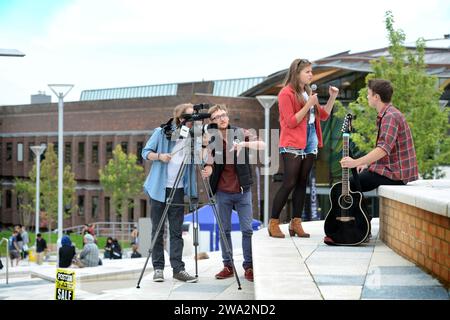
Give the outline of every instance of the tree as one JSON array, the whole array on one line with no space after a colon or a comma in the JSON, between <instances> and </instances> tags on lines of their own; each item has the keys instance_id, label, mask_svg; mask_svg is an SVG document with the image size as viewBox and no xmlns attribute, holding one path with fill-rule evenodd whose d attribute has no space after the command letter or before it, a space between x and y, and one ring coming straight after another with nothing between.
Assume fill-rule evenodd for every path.
<instances>
[{"instance_id":1,"label":"tree","mask_svg":"<svg viewBox=\"0 0 450 320\"><path fill-rule=\"evenodd\" d=\"M15 188L19 206L18 207L19 215L19 219L20 223L26 226L30 226L32 221L32 216L35 211L35 202L36 198L35 194L36 190L35 183L30 180L15 178ZM30 173L31 180L32 178Z\"/></svg>"},{"instance_id":2,"label":"tree","mask_svg":"<svg viewBox=\"0 0 450 320\"><path fill-rule=\"evenodd\" d=\"M41 163L41 180L40 184L41 192L41 201L42 210L46 211L48 219L49 231L52 225L52 220L57 218L58 204L58 163L56 154L54 150L53 144L49 143L45 154L45 158ZM69 208L68 210L64 210L63 214L66 219L69 215L76 210L76 206L74 205L76 181L69 165L64 167L63 176L63 208Z\"/></svg>"},{"instance_id":3,"label":"tree","mask_svg":"<svg viewBox=\"0 0 450 320\"><path fill-rule=\"evenodd\" d=\"M133 154L126 155L122 150L121 146L117 145L113 152L113 157L104 168L99 170L100 181L106 193L110 194L114 211L120 216L125 208L129 208L133 207L133 203L128 201L141 193L144 180L144 168L136 163L137 156Z\"/></svg>"},{"instance_id":4,"label":"tree","mask_svg":"<svg viewBox=\"0 0 450 320\"><path fill-rule=\"evenodd\" d=\"M394 29L394 19L391 11L387 11L385 22L389 40L389 58L383 57L371 61L373 72L366 76L366 85L369 79L380 78L389 80L394 87L393 105L403 113L412 131L420 175L425 179L442 176L437 166L448 163L450 156L450 140L447 134L448 126L448 110L442 110L439 104L439 98L443 92L437 86L437 78L426 74L426 65L424 60L425 42L422 38L416 41L416 49L412 50L404 46L405 36L404 31ZM350 103L348 107L357 118L352 122L356 132L351 136L353 141L362 153L368 153L375 145L377 128L376 123L377 113L375 109L368 106L367 95L367 86L359 91L359 96L355 102ZM348 110L341 107L337 114L342 117Z\"/></svg>"}]
</instances>

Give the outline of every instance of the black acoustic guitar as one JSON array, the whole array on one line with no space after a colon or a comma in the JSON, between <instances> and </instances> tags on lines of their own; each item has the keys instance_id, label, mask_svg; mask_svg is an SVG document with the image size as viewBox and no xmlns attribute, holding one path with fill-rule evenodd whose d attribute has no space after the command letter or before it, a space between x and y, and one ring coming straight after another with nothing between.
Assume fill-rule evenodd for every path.
<instances>
[{"instance_id":1,"label":"black acoustic guitar","mask_svg":"<svg viewBox=\"0 0 450 320\"><path fill-rule=\"evenodd\" d=\"M364 242L368 237L370 229L370 223L366 212L362 203L363 199L363 194L359 191L354 192L350 190L349 175L349 168L342 168L342 181L333 185L330 191L330 196L331 207L325 218L324 225L324 230L326 235L324 242L329 245L355 246ZM349 140L350 136L352 115L350 113L345 117L342 129L343 135L343 157L349 156Z\"/></svg>"}]
</instances>

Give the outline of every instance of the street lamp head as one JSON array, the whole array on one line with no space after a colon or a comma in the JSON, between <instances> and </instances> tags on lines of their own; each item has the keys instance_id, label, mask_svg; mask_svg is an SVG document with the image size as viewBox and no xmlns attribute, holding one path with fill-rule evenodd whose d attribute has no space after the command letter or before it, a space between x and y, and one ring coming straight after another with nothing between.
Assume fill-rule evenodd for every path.
<instances>
[{"instance_id":1,"label":"street lamp head","mask_svg":"<svg viewBox=\"0 0 450 320\"><path fill-rule=\"evenodd\" d=\"M12 49L0 49L0 56L15 57L23 57L26 55L18 50Z\"/></svg>"},{"instance_id":2,"label":"street lamp head","mask_svg":"<svg viewBox=\"0 0 450 320\"><path fill-rule=\"evenodd\" d=\"M75 85L69 84L48 84L49 88L53 91L58 98L64 98L70 91L73 87Z\"/></svg>"},{"instance_id":3,"label":"street lamp head","mask_svg":"<svg viewBox=\"0 0 450 320\"><path fill-rule=\"evenodd\" d=\"M43 145L35 146L31 146L30 148L36 156L40 156L44 151L46 149L46 145L44 143Z\"/></svg>"},{"instance_id":4,"label":"street lamp head","mask_svg":"<svg viewBox=\"0 0 450 320\"><path fill-rule=\"evenodd\" d=\"M262 95L260 96L256 96L256 98L261 105L266 109L266 108L270 109L277 100L278 98L277 96L269 95Z\"/></svg>"}]
</instances>

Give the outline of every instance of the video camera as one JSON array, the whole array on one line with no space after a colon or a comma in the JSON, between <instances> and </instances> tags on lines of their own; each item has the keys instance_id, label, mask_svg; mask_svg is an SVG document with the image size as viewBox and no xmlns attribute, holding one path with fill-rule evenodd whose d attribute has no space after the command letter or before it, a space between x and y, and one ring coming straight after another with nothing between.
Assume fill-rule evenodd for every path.
<instances>
[{"instance_id":1,"label":"video camera","mask_svg":"<svg viewBox=\"0 0 450 320\"><path fill-rule=\"evenodd\" d=\"M193 105L194 113L190 114L183 114L182 113L181 118L185 120L184 122L197 121L201 121L203 120L211 117L211 114L207 113L200 113L199 111L203 109L208 109L210 105L208 104L200 103L202 104L197 104Z\"/></svg>"},{"instance_id":2,"label":"video camera","mask_svg":"<svg viewBox=\"0 0 450 320\"><path fill-rule=\"evenodd\" d=\"M210 113L200 113L199 111L203 109L207 109L211 106L209 104L202 103L193 105L194 113L192 114L183 114L179 117L185 120L175 129L172 123L174 118L170 118L168 122L160 126L163 130L164 134L168 140L172 140L172 135L176 129L180 129L180 137L185 138L190 134L193 138L194 132L198 130L198 124L196 127L189 130L189 129L183 125L188 122L202 121L203 120L211 117ZM205 134L208 125L201 125L201 134Z\"/></svg>"}]
</instances>

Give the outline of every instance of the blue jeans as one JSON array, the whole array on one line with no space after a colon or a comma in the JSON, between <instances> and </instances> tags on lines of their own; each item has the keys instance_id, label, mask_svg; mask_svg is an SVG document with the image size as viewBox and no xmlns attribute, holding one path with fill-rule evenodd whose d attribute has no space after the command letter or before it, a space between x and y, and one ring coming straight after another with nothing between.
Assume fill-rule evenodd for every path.
<instances>
[{"instance_id":1,"label":"blue jeans","mask_svg":"<svg viewBox=\"0 0 450 320\"><path fill-rule=\"evenodd\" d=\"M167 216L169 223L170 245L170 263L174 274L184 270L185 265L182 259L183 246L184 244L182 236L182 227L184 219L184 207L179 204L184 204L184 188L178 188L175 193L172 204L168 210ZM156 241L152 253L152 262L154 270L158 269L163 270L165 265L163 236L164 232L164 224L163 224ZM151 211L152 233L152 240L155 235L157 227L162 217L166 204L153 199L151 199ZM171 188L166 188L166 200L170 193Z\"/></svg>"},{"instance_id":2,"label":"blue jeans","mask_svg":"<svg viewBox=\"0 0 450 320\"><path fill-rule=\"evenodd\" d=\"M306 157L307 154L312 154L316 155L318 152L318 140L314 122L311 124L307 124L307 143L305 149L299 149L291 147L280 147L279 150L280 153L291 153L296 155L297 156L301 156L302 158Z\"/></svg>"},{"instance_id":3,"label":"blue jeans","mask_svg":"<svg viewBox=\"0 0 450 320\"><path fill-rule=\"evenodd\" d=\"M231 225L231 219L233 204L239 216L239 222L242 235L242 245L244 260L243 265L244 269L252 267L252 242L251 240L253 232L252 225L253 218L252 207L252 197L251 190L243 193L227 193L219 191L216 194L216 198L219 216L221 222L223 227L232 256ZM231 267L231 258L227 252L226 247L221 234L220 238L220 242L222 253L223 262L225 266Z\"/></svg>"}]
</instances>

